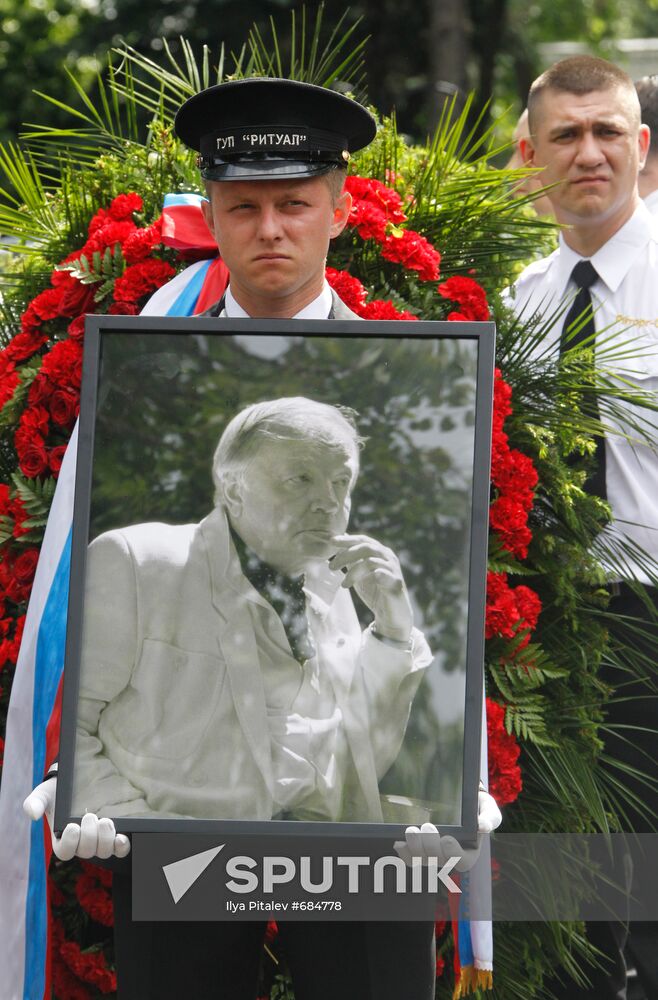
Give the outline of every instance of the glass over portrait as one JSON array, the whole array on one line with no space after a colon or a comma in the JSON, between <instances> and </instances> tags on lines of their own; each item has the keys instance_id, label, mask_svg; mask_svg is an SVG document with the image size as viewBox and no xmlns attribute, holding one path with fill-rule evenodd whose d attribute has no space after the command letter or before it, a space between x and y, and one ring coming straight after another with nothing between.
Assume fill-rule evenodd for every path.
<instances>
[{"instance_id":1,"label":"glass over portrait","mask_svg":"<svg viewBox=\"0 0 658 1000\"><path fill-rule=\"evenodd\" d=\"M452 830L469 826L464 810L475 810L479 757L492 347L492 328L486 324L368 323L308 323L245 321L171 320L94 318L87 334L76 501L61 760L62 820L88 811L112 817L123 830L160 828L190 821L240 821L245 831L264 821L295 821L320 831L336 824L418 824L428 820Z\"/></svg>"}]
</instances>

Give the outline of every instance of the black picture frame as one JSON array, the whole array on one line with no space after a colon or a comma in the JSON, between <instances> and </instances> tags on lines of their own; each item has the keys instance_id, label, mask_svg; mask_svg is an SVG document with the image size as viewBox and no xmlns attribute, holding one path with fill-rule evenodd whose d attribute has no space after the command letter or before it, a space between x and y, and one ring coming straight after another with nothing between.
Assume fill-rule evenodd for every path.
<instances>
[{"instance_id":1,"label":"black picture frame","mask_svg":"<svg viewBox=\"0 0 658 1000\"><path fill-rule=\"evenodd\" d=\"M193 504L207 426L215 417L203 418L210 400L217 398L216 440L225 421L250 402L294 393L359 409L365 396L371 419L365 423L366 447L377 451L384 470L365 496L370 516L381 500L390 525L406 520L410 538L424 522L439 525L428 534L448 540L446 553L429 543L414 569L422 597L413 596L428 622L435 592L452 585L460 591L431 622L431 635L441 636L441 662L460 660L463 701L461 749L450 762L460 786L451 815L438 798L402 794L434 782L431 742L422 736L427 720L415 723L413 748L399 765L402 776L388 793L385 775L379 783L380 793L393 810L381 819L332 820L183 817L168 815L111 815L120 832L178 832L226 835L271 832L309 836L398 837L410 822L435 821L441 830L469 843L475 839L482 731L484 630L495 327L493 323L355 321L235 320L202 318L89 316L86 323L77 460L56 821L57 830L80 818L73 805L85 606L84 595L88 543L101 532L150 519L161 520L170 494L173 525ZM406 465L380 458L394 440L397 457L404 437L415 442ZM445 495L430 497L439 465ZM433 703L440 704L440 681L433 680ZM420 800L433 811L411 815ZM408 761L425 761L417 776ZM181 476L180 455L189 463ZM412 550L403 534L401 548ZM198 515L191 509L185 521ZM390 496L383 486L390 480Z\"/></svg>"}]
</instances>

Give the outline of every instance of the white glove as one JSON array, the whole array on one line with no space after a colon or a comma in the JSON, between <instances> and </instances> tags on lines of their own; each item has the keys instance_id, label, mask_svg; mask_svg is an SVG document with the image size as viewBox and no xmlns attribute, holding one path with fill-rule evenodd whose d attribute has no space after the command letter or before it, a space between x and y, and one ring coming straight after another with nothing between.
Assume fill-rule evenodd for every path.
<instances>
[{"instance_id":1,"label":"white glove","mask_svg":"<svg viewBox=\"0 0 658 1000\"><path fill-rule=\"evenodd\" d=\"M490 833L499 827L502 821L502 814L494 798L487 792L481 788L478 794L478 815L477 820L479 833Z\"/></svg>"},{"instance_id":2,"label":"white glove","mask_svg":"<svg viewBox=\"0 0 658 1000\"><path fill-rule=\"evenodd\" d=\"M427 865L429 858L437 859L439 866L443 866L451 857L459 857L460 861L455 865L455 869L461 872L470 870L478 860L483 835L496 829L502 821L502 815L493 797L481 788L478 795L478 834L476 848L464 849L455 838L449 835L441 835L433 823L425 823L419 828L412 825L405 830L405 840L393 843L396 852L410 868L416 859L420 859L420 864Z\"/></svg>"},{"instance_id":3,"label":"white glove","mask_svg":"<svg viewBox=\"0 0 658 1000\"><path fill-rule=\"evenodd\" d=\"M56 777L48 779L39 785L28 795L23 804L23 809L32 820L40 820L45 814L50 828L53 851L57 858L66 861L76 857L87 859L95 857L105 859L115 856L121 858L127 856L130 850L130 839L125 835L116 833L113 821L108 818L98 818L95 814L85 813L80 824L68 823L60 838L56 837L53 831L53 821L57 781Z\"/></svg>"}]
</instances>

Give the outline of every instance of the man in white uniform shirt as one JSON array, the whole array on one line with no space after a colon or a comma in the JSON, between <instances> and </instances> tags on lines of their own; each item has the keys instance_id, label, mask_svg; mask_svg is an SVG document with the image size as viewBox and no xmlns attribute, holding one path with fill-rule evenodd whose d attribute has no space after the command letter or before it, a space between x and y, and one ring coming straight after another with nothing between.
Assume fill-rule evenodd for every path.
<instances>
[{"instance_id":1,"label":"man in white uniform shirt","mask_svg":"<svg viewBox=\"0 0 658 1000\"><path fill-rule=\"evenodd\" d=\"M641 124L639 101L632 80L615 65L591 56L575 56L553 65L532 84L528 100L530 135L520 143L525 164L543 168L542 182L555 185L548 192L557 221L566 227L560 234L558 249L548 257L530 265L520 276L509 297L513 308L527 317L537 311L550 315L559 305L574 299L580 289L589 288L596 332L605 331L606 346L632 344L633 357L623 361L598 362L634 381L641 390L658 399L658 225L638 194L638 173L645 164L650 138L648 126ZM658 455L653 441L629 441L620 434L610 433L605 436L604 491L613 513L613 532L640 547L654 563L658 560ZM646 727L647 732L631 734L639 749L629 747L625 739L617 739L609 749L614 756L646 773L658 753L657 724L658 712L651 688L639 682L632 687L618 674L605 678L615 686L624 683L623 694L630 701L611 705L610 718L614 724ZM623 579L611 569L612 611L649 619L646 609L626 582L636 578L646 585L654 605L658 609L658 594L642 557L629 560ZM563 997L625 998L625 970L619 952L604 938L606 925L591 925L591 937L618 962L596 979L591 994L572 988ZM656 924L634 926L630 942L649 997L658 995ZM658 812L657 791L624 775L619 778L637 794L646 807L629 810L633 830L651 830L651 810ZM656 415L646 408L628 406L628 418L657 425ZM564 312L548 335L556 353L560 350ZM640 646L645 656L658 636Z\"/></svg>"}]
</instances>

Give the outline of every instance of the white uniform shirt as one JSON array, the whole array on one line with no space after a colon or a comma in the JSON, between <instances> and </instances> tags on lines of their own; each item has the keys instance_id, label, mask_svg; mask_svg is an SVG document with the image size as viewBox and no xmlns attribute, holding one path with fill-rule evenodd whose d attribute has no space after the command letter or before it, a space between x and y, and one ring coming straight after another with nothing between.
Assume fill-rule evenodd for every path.
<instances>
[{"instance_id":1,"label":"white uniform shirt","mask_svg":"<svg viewBox=\"0 0 658 1000\"><path fill-rule=\"evenodd\" d=\"M643 200L645 205L650 211L654 215L658 215L658 188L648 194Z\"/></svg>"},{"instance_id":2,"label":"white uniform shirt","mask_svg":"<svg viewBox=\"0 0 658 1000\"><path fill-rule=\"evenodd\" d=\"M332 297L330 287L325 279L322 291L315 299L292 317L294 319L317 319L326 320L329 316L332 305ZM220 316L228 318L250 318L248 313L241 307L234 297L230 285L226 288L224 308Z\"/></svg>"},{"instance_id":3,"label":"white uniform shirt","mask_svg":"<svg viewBox=\"0 0 658 1000\"><path fill-rule=\"evenodd\" d=\"M642 203L627 223L589 259L600 277L591 288L597 331L606 331L597 341L598 365L609 368L658 398L658 221ZM606 492L613 514L612 534L620 532L639 546L658 563L658 451L646 443L632 442L617 434L606 436ZM506 298L513 309L527 318L536 311L548 315L578 290L570 278L574 265L582 258L568 246L561 234L558 249L548 257L533 263L523 271ZM658 415L647 409L624 404L624 408L639 424L648 422L654 426L654 445L658 440ZM625 343L629 357L607 362L602 354ZM629 573L649 583L650 579L638 561L630 560ZM557 319L550 335L557 352L565 313ZM619 574L611 568L611 577L619 579Z\"/></svg>"}]
</instances>

